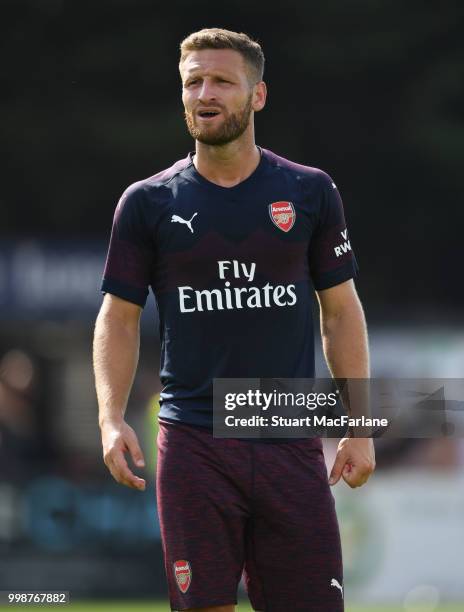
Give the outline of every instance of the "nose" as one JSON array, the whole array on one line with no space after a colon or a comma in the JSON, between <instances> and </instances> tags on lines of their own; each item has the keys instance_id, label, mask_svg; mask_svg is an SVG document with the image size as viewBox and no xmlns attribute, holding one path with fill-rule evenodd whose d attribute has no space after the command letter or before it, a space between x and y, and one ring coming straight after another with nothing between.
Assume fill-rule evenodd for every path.
<instances>
[{"instance_id":1,"label":"nose","mask_svg":"<svg viewBox=\"0 0 464 612\"><path fill-rule=\"evenodd\" d=\"M207 79L204 79L202 82L201 88L199 92L199 101L203 103L209 101L215 100L216 98L214 89L214 85Z\"/></svg>"}]
</instances>

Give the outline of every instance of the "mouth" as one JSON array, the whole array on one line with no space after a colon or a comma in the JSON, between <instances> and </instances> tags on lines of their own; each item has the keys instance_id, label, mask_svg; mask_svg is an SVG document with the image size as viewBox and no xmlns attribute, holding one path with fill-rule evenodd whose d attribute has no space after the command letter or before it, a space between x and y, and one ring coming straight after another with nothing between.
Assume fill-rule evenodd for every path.
<instances>
[{"instance_id":1,"label":"mouth","mask_svg":"<svg viewBox=\"0 0 464 612\"><path fill-rule=\"evenodd\" d=\"M202 110L197 112L197 114L200 119L205 120L211 120L213 119L220 114L220 111L211 110Z\"/></svg>"}]
</instances>

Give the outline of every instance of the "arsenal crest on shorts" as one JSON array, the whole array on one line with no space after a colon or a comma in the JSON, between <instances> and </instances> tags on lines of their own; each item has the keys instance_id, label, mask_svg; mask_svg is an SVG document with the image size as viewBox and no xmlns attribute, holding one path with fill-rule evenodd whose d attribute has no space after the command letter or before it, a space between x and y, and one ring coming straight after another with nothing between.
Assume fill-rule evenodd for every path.
<instances>
[{"instance_id":1,"label":"arsenal crest on shorts","mask_svg":"<svg viewBox=\"0 0 464 612\"><path fill-rule=\"evenodd\" d=\"M294 224L296 215L294 207L291 202L279 201L280 202L275 202L269 205L269 214L274 224L280 229L285 232L290 231Z\"/></svg>"},{"instance_id":2,"label":"arsenal crest on shorts","mask_svg":"<svg viewBox=\"0 0 464 612\"><path fill-rule=\"evenodd\" d=\"M186 593L191 583L192 575L191 567L189 562L184 560L179 560L174 563L174 573L177 584L179 588L182 593Z\"/></svg>"}]
</instances>

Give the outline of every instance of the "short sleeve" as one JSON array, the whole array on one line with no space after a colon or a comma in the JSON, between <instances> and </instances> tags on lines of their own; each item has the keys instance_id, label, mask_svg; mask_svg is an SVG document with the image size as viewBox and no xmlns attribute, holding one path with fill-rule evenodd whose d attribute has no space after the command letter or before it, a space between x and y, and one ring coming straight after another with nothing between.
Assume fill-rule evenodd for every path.
<instances>
[{"instance_id":1,"label":"short sleeve","mask_svg":"<svg viewBox=\"0 0 464 612\"><path fill-rule=\"evenodd\" d=\"M321 184L319 213L315 229L311 238L309 249L309 267L314 286L317 291L329 288L356 276L358 272L358 267L349 237L346 225L342 201L337 188L331 177L321 172Z\"/></svg>"},{"instance_id":2,"label":"short sleeve","mask_svg":"<svg viewBox=\"0 0 464 612\"><path fill-rule=\"evenodd\" d=\"M153 257L153 248L149 236L149 230L145 219L143 193L141 188L131 186L125 191L116 207L101 288L102 292L109 293L136 304L143 308L146 302L150 281Z\"/></svg>"}]
</instances>

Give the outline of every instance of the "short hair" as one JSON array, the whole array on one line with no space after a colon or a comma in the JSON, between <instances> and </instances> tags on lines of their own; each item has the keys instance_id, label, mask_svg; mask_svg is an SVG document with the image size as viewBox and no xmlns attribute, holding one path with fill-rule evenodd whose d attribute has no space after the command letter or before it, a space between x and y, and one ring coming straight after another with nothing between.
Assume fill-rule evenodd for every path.
<instances>
[{"instance_id":1,"label":"short hair","mask_svg":"<svg viewBox=\"0 0 464 612\"><path fill-rule=\"evenodd\" d=\"M259 43L253 40L246 33L240 33L220 28L206 28L199 31L192 33L183 40L180 45L181 57L180 55L179 70L189 52L197 50L212 49L231 49L240 53L250 69L252 79L256 82L260 82L263 78L265 58L261 47Z\"/></svg>"}]
</instances>

